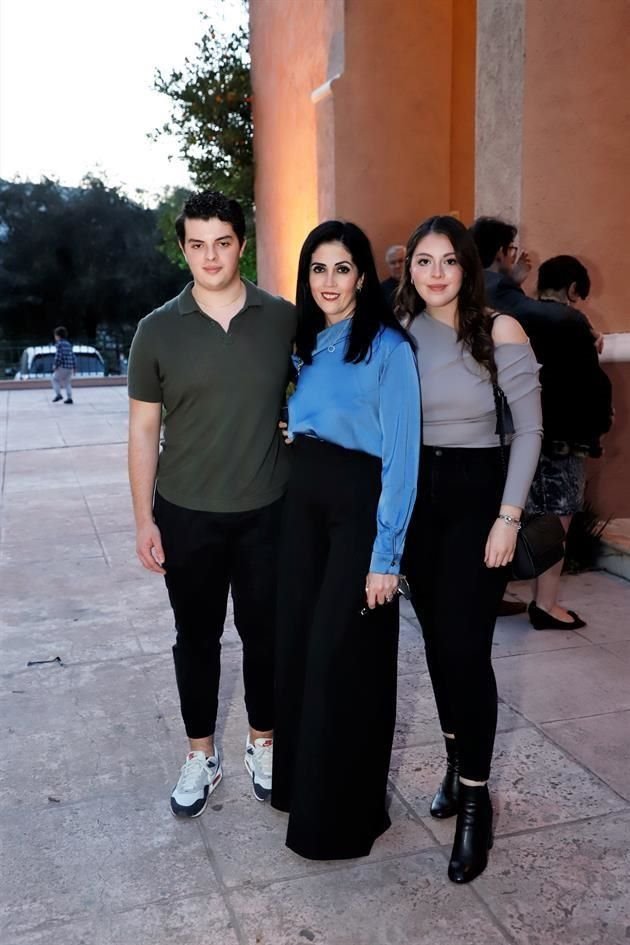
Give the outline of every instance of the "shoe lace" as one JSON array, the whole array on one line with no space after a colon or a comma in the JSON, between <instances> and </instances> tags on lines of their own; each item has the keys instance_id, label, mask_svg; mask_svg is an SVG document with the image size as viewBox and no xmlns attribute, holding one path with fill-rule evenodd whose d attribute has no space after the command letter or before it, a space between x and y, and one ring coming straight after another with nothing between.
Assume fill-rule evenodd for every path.
<instances>
[{"instance_id":1,"label":"shoe lace","mask_svg":"<svg viewBox=\"0 0 630 945\"><path fill-rule=\"evenodd\" d=\"M207 776L207 762L198 757L187 758L181 769L180 777L178 787L184 792L191 792L197 790L199 785L199 781Z\"/></svg>"},{"instance_id":2,"label":"shoe lace","mask_svg":"<svg viewBox=\"0 0 630 945\"><path fill-rule=\"evenodd\" d=\"M266 777L271 777L273 768L273 745L272 743L268 745L258 746L254 746L254 752L262 773Z\"/></svg>"}]
</instances>

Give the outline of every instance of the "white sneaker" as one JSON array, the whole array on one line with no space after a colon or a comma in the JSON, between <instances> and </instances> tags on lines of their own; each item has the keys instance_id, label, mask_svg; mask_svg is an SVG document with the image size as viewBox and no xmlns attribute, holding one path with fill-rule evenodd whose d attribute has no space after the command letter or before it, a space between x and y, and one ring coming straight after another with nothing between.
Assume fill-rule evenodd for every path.
<instances>
[{"instance_id":1,"label":"white sneaker","mask_svg":"<svg viewBox=\"0 0 630 945\"><path fill-rule=\"evenodd\" d=\"M178 782L172 793L170 802L172 813L176 816L192 818L199 816L205 809L210 795L218 785L222 778L221 760L218 749L215 748L215 754L208 758L203 751L190 751L182 768Z\"/></svg>"},{"instance_id":2,"label":"white sneaker","mask_svg":"<svg viewBox=\"0 0 630 945\"><path fill-rule=\"evenodd\" d=\"M254 796L258 801L265 801L270 796L272 784L273 744L273 738L257 738L253 745L248 737L246 743L246 750L244 760L245 768L251 776Z\"/></svg>"}]
</instances>

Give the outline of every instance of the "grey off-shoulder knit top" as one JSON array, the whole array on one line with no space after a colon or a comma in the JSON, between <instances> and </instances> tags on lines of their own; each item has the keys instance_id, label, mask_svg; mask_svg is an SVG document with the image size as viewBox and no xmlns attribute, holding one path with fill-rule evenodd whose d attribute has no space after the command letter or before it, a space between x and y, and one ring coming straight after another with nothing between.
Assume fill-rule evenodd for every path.
<instances>
[{"instance_id":1,"label":"grey off-shoulder knit top","mask_svg":"<svg viewBox=\"0 0 630 945\"><path fill-rule=\"evenodd\" d=\"M422 312L414 320L409 329L416 341L422 396L423 445L440 447L482 448L499 446L493 390L489 375L457 338L456 330ZM503 503L524 508L539 457L542 435L542 418L538 372L539 368L530 344L497 344L495 351L499 386L503 389L511 409L514 425Z\"/></svg>"}]
</instances>

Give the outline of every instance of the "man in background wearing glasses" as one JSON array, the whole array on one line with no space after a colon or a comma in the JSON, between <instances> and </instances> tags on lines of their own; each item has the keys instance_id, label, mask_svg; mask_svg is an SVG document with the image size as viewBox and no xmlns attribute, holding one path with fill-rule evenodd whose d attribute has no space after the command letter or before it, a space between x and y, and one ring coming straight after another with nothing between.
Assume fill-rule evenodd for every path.
<instances>
[{"instance_id":1,"label":"man in background wearing glasses","mask_svg":"<svg viewBox=\"0 0 630 945\"><path fill-rule=\"evenodd\" d=\"M527 334L529 318L536 316L539 303L526 295L521 287L531 270L532 264L528 253L524 251L520 252L515 241L518 231L516 226L496 218L488 217L480 217L474 223L470 230L478 249L484 269L484 278L489 305L495 310L513 315L520 321Z\"/></svg>"}]
</instances>

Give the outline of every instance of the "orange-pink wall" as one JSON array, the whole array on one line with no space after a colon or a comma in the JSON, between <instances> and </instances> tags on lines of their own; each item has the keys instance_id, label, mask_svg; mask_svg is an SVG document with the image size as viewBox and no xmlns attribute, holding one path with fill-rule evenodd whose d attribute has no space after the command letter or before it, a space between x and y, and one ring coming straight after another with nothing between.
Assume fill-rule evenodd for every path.
<instances>
[{"instance_id":1,"label":"orange-pink wall","mask_svg":"<svg viewBox=\"0 0 630 945\"><path fill-rule=\"evenodd\" d=\"M250 9L252 72L254 97L258 270L260 284L270 290L292 298L294 294L297 255L306 232L318 222L317 177L317 146L315 112L310 93L326 80L336 0L291 0L287 3L274 0L251 0Z\"/></svg>"},{"instance_id":2,"label":"orange-pink wall","mask_svg":"<svg viewBox=\"0 0 630 945\"><path fill-rule=\"evenodd\" d=\"M450 180L450 210L457 211L464 222L472 222L474 211L475 120L476 116L475 74L476 66L476 0L454 0L452 22L452 58Z\"/></svg>"},{"instance_id":3,"label":"orange-pink wall","mask_svg":"<svg viewBox=\"0 0 630 945\"><path fill-rule=\"evenodd\" d=\"M630 290L628 258L630 207L630 3L626 0L553 0L527 0L525 15L525 44L522 153L521 242L533 250L536 262L559 253L576 254L587 266L592 278L592 292L584 307L597 329L607 332L630 331ZM613 383L616 423L605 441L605 458L589 464L589 494L601 516L630 517L630 490L627 483L630 466L630 363L604 365ZM534 290L533 279L525 287Z\"/></svg>"},{"instance_id":4,"label":"orange-pink wall","mask_svg":"<svg viewBox=\"0 0 630 945\"><path fill-rule=\"evenodd\" d=\"M453 12L451 0L427 0L422 4L397 2L387 5L361 0L346 0L346 69L335 90L336 142L336 190L337 212L364 227L370 235L379 265L388 244L405 242L412 229L424 216L451 208L451 129Z\"/></svg>"},{"instance_id":5,"label":"orange-pink wall","mask_svg":"<svg viewBox=\"0 0 630 945\"><path fill-rule=\"evenodd\" d=\"M562 252L577 255L588 267L594 283L587 308L594 324L602 331L630 330L630 292L628 259L630 208L630 3L626 0L527 0L525 15L525 45L522 154L522 241L535 251L537 261Z\"/></svg>"},{"instance_id":6,"label":"orange-pink wall","mask_svg":"<svg viewBox=\"0 0 630 945\"><path fill-rule=\"evenodd\" d=\"M458 210L465 219L472 215L473 193L475 0L397 0L251 0L250 12L253 71L259 282L268 289L292 296L298 251L307 230L333 213L359 223L370 235L382 275L386 275L383 258L387 245L405 241L416 224L430 213ZM328 97L313 105L310 94L340 71ZM340 28L343 56L339 57Z\"/></svg>"}]
</instances>

